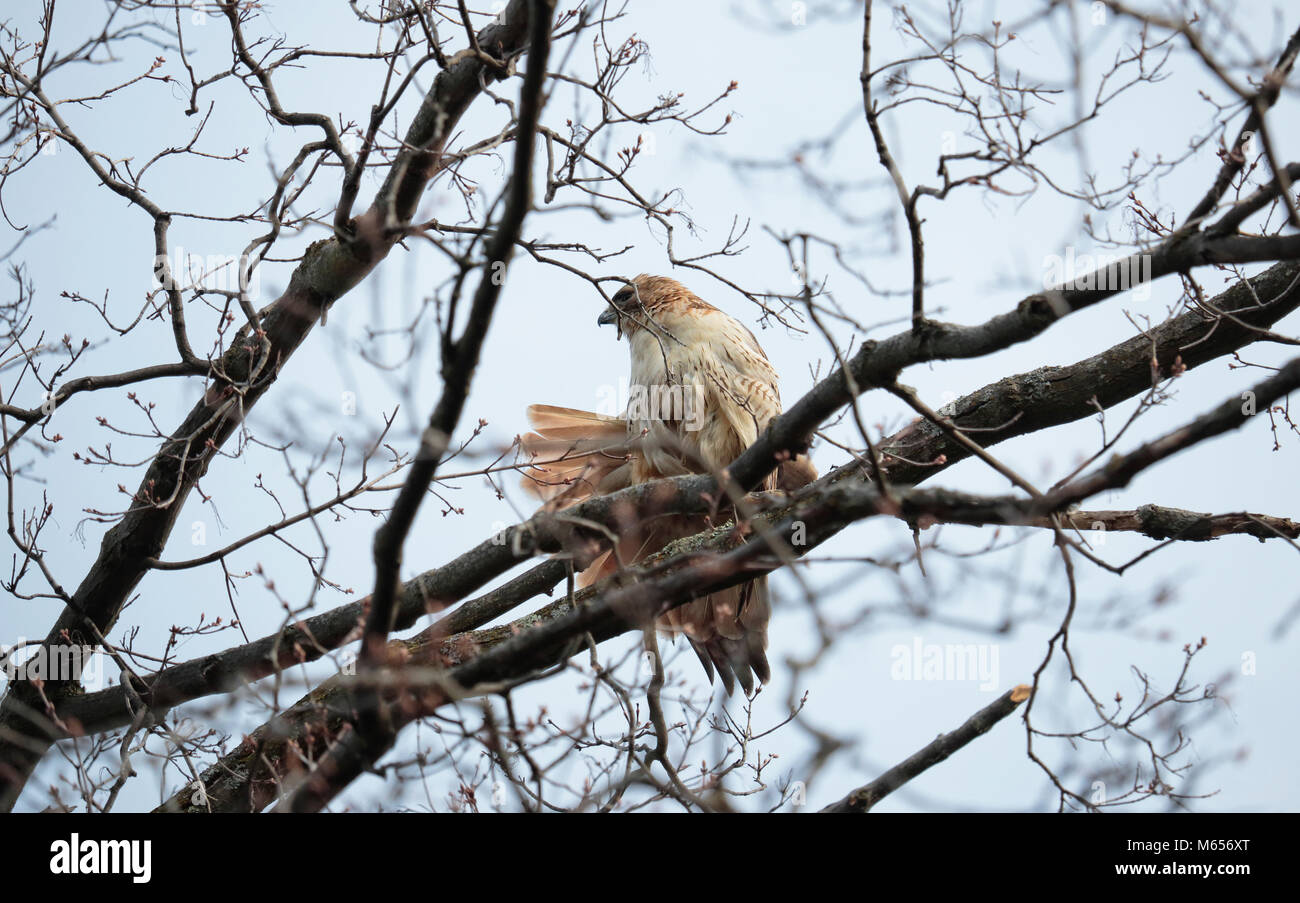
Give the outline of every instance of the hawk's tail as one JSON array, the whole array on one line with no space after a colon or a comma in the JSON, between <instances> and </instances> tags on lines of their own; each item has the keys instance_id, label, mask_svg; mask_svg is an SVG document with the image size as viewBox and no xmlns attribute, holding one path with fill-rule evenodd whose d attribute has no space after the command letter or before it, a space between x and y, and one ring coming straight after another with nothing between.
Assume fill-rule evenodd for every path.
<instances>
[{"instance_id":1,"label":"hawk's tail","mask_svg":"<svg viewBox=\"0 0 1300 903\"><path fill-rule=\"evenodd\" d=\"M748 696L755 690L754 678L765 684L771 680L771 670L766 655L768 640L767 631L771 608L766 575L744 584L726 589L692 601L670 611L660 620L658 626L670 634L685 634L711 681L716 671L728 697L733 693L738 682Z\"/></svg>"},{"instance_id":2,"label":"hawk's tail","mask_svg":"<svg viewBox=\"0 0 1300 903\"><path fill-rule=\"evenodd\" d=\"M748 695L755 690L755 679L764 684L771 679L771 670L766 654L771 608L767 577L762 575L752 580L693 600L670 610L656 621L656 629L670 636L685 636L696 653L710 681L717 675L728 696L733 696L737 682ZM632 564L657 551L674 538L674 534L633 524L622 529L616 547L601 554L578 577L579 586L591 585L620 571L624 564ZM702 522L686 528L685 536L704 528L706 524Z\"/></svg>"},{"instance_id":3,"label":"hawk's tail","mask_svg":"<svg viewBox=\"0 0 1300 903\"><path fill-rule=\"evenodd\" d=\"M606 494L630 485L630 459L636 453L628 441L624 419L565 407L536 404L527 408L529 420L536 431L521 436L521 447L533 465L523 473L524 489L557 509L567 507L594 495Z\"/></svg>"}]
</instances>

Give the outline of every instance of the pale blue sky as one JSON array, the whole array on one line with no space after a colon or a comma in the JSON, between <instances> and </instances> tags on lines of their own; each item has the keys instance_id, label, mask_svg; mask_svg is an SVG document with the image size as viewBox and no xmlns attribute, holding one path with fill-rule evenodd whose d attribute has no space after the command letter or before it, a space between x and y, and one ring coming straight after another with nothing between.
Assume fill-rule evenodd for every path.
<instances>
[{"instance_id":1,"label":"pale blue sky","mask_svg":"<svg viewBox=\"0 0 1300 903\"><path fill-rule=\"evenodd\" d=\"M882 177L860 115L860 13L839 15L812 2L804 24L793 23L791 4L659 3L634 6L612 33L634 32L650 44L652 63L629 74L618 90L632 109L672 90L699 104L736 79L740 87L718 110L736 115L724 138L701 138L679 127L661 126L631 176L646 193L679 187L700 237L677 230L680 257L719 246L735 217L751 221L746 253L718 264L722 273L756 288L790 286L784 252L762 229L811 231L879 252L859 260L875 286L902 290L911 279L906 251L891 247L878 219L897 205L883 189L844 196L862 209L863 225L846 226L788 175L757 172L740 181L715 155L774 159L848 122L827 172L853 180ZM826 615L840 618L870 602L879 611L845 634L803 689L809 722L860 742L808 789L809 807L823 806L911 753L1033 673L1064 608L1065 584L1048 534L977 561L985 579L955 578L950 564L932 555L928 582L911 566L898 578L861 565L822 564L804 572L813 589L836 590ZM1135 664L1168 690L1187 642L1209 639L1191 674L1202 685L1237 674L1191 736L1190 761L1217 764L1191 790L1219 792L1196 809L1295 810L1300 796L1294 775L1296 639L1274 630L1297 601L1297 550L1283 543L1231 538L1164 550L1118 578L1077 560L1081 601L1071 649L1099 698L1136 697ZM463 421L488 421L481 444L503 446L526 425L522 410L534 401L590 408L627 374L627 349L595 324L600 302L585 282L522 259L512 269ZM20 249L37 289L36 321L51 334L106 340L110 332L58 296L61 290L109 299L115 320L131 319L149 289L152 236L148 217L97 185L82 161L64 148L11 180L3 196L9 218L19 224L58 219ZM344 416L336 400L355 392L360 421L402 403L401 424L425 418L441 390L432 351L409 395L354 357L366 327L399 325L448 273L432 252L413 243L334 308L251 419L255 429L302 423L304 450L319 450ZM1044 190L1028 200L970 192L924 208L932 310L957 323L981 323L1038 287L1048 256L1087 248L1080 206ZM139 427L142 418L120 394L74 398L51 428L65 438L38 466L48 482L20 484L28 507L47 493L56 515L43 544L64 585L75 586L96 553L105 525L82 521L84 509L119 511L139 474L79 464L72 452L110 442L125 459L145 458L150 444L105 434L92 415ZM1282 431L1276 453L1262 416L1241 432L1204 444L1087 506L1120 509L1152 502L1196 510L1297 514L1296 436ZM217 102L203 141L211 154L249 147L244 163L162 161L145 187L161 206L223 216L250 209L267 193L269 161L281 166L308 135L275 129L229 81L203 97ZM750 302L700 272L669 271L660 235L635 218L606 224L574 212L531 218L525 232L632 251L591 268L601 276L665 271L751 326L779 371L787 405L813 385L809 367L830 359L821 337L759 326ZM1177 299L1177 284L1165 279L1145 301L1126 294L1072 317L1039 338L984 359L911 368L901 377L934 406L1008 374L1084 358L1134 334L1129 316L1159 322ZM1175 159L1213 119L1197 88L1225 95L1180 51L1167 80L1120 99L1083 132L1092 168L1108 183L1131 157ZM1056 803L1044 776L1026 757L1023 724L1014 717L880 805L880 811L1051 808ZM252 446L243 459L217 461L201 486L217 503L220 519L194 495L164 557L189 559L279 517L255 484L261 473L290 510L300 505L277 451ZM116 158L147 159L161 145L187 142L194 128L179 87L145 82L92 109L67 108L64 114L87 142ZM505 501L470 479L448 494L465 514L445 516L427 504L405 549L408 574L443 563L533 507L510 479ZM160 649L170 625L231 616L218 569L151 574L119 626L140 624L139 648ZM364 121L383 74L377 69L314 62L277 82L284 105ZM986 693L973 681L893 681L894 648L923 642L995 644L997 685ZM1262 378L1261 369L1231 370L1222 360L1189 373L1172 386L1173 400L1137 423L1121 451L1197 415ZM1031 479L1051 484L1098 446L1098 425L1088 420L997 446L995 454ZM967 148L961 128L934 108L912 105L891 114L887 132L908 183L930 179L945 138ZM295 43L326 48L374 45L374 28L357 30L345 3L264 3L270 21ZM812 635L791 579L780 575L770 654L779 677L755 706L757 726L781 720L788 690L780 661L809 652ZM368 542L377 521L356 515L325 527L332 545L326 576L364 596L373 581ZM1181 217L1199 198L1219 163L1209 147L1142 196L1147 207ZM261 565L295 607L308 597L307 569L281 545L262 542L231 557L231 569ZM871 297L821 254L812 265L860 321L875 324L905 315L906 299ZM902 523L873 522L849 528L817 555L886 557L911 545ZM77 375L140 365L171 344L167 324L150 323L125 340L108 343ZM238 254L260 227L177 220L171 240L201 256ZM1043 727L1078 729L1089 722L1087 707L1056 670L1038 712ZM127 79L158 51L137 43L119 64L50 78L52 94L90 94L81 78ZM284 613L256 577L245 581L237 604L250 638L273 631ZM1065 76L1057 43L1029 28L1012 58L1053 83ZM55 613L48 602L10 601L4 606L4 641L44 634ZM1274 22L1269 3L1238 3L1239 25L1269 53L1300 21ZM196 385L161 383L137 390L170 429L195 400ZM932 485L1003 493L1006 480L969 460L936 477ZM199 74L225 64L229 33L215 20L192 31ZM963 3L969 29L1021 19L1031 3ZM1088 34L1093 80L1128 32L1109 20ZM763 750L782 754L778 770L796 768L809 748L798 730L787 728L764 741ZM1295 98L1285 95L1271 119L1282 157L1296 157ZM873 392L861 400L868 423L896 428L908 419L898 402ZM957 623L996 623L1006 605L1040 614L1005 636L962 630ZM573 691L566 678L525 691L520 699L561 710ZM173 654L186 659L238 643L236 631L184 641ZM498 127L502 113L480 102L461 125L465 141ZM421 214L454 221L459 203L440 181L426 198ZM1101 552L1117 563L1150 546L1150 540L1111 535ZM901 51L883 8L875 29L877 63ZM906 599L929 604L944 619L913 623L892 613ZM302 208L331 203L338 175L326 170ZM946 546L982 548L988 532L951 527ZM265 300L286 283L289 265L269 263L261 280ZM52 759L23 798L24 808L43 808ZM1286 348L1256 346L1244 357L1272 366L1291 357ZM157 782L145 779L121 805L156 804ZM562 128L573 101L559 92L543 120ZM1070 157L1045 156L1064 185L1079 183ZM481 163L477 170L494 192L509 157ZM61 6L57 32L69 40L87 27ZM216 722L237 734L262 718L222 714ZM845 459L824 443L813 454L823 471ZM373 797L375 779L365 779L348 796L359 804ZM324 234L318 229L282 245L282 257ZM1047 127L1070 114L1044 105L1036 113ZM34 18L28 1L6 7L17 22ZM688 655L678 663L687 681L703 680ZM1240 676L1245 652L1257 657L1257 674ZM208 322L196 311L190 326L197 343ZM314 548L314 533L304 527L288 535ZM1127 235L1124 217L1093 215ZM355 598L323 590L323 606ZM1151 612L1143 603L1160 591L1169 599ZM1133 403L1115 408L1110 423L1122 423ZM194 524L202 524L208 546L194 546ZM169 53L161 72L184 76ZM1218 290L1219 274L1201 273L1206 288ZM1092 747L1087 762L1105 763L1106 751ZM418 335L432 344L432 324L425 320ZM1218 765L1244 747L1249 758ZM1044 745L1056 762L1067 750Z\"/></svg>"}]
</instances>

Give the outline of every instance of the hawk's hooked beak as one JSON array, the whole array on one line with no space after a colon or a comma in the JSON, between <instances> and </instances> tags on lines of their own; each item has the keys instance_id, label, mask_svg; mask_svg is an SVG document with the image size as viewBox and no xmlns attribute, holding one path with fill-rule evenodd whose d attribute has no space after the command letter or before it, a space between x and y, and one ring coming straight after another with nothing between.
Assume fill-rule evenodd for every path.
<instances>
[{"instance_id":1,"label":"hawk's hooked beak","mask_svg":"<svg viewBox=\"0 0 1300 903\"><path fill-rule=\"evenodd\" d=\"M623 332L619 313L610 305L598 318L597 323L602 326L612 324L616 326L616 339L621 340Z\"/></svg>"}]
</instances>

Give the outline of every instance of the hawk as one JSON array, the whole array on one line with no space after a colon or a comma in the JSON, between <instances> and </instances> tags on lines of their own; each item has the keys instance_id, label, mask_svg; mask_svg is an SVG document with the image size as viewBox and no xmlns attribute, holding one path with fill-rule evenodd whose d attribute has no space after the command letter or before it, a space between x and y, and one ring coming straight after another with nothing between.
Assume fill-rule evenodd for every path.
<instances>
[{"instance_id":1,"label":"hawk","mask_svg":"<svg viewBox=\"0 0 1300 903\"><path fill-rule=\"evenodd\" d=\"M719 471L737 458L781 412L777 375L754 335L743 324L699 298L677 281L663 276L640 275L614 295L612 305L599 315L598 324L615 326L617 337L629 340L631 364L629 404L621 416L612 416L537 403L527 409L534 432L521 436L521 448L533 461L523 480L524 487L554 510L661 477ZM664 614L655 627L672 636L686 636L712 681L715 668L729 696L737 680L748 694L753 692L755 676L765 684L771 677L766 652L770 604L766 576L692 600ZM672 513L619 524L616 543L582 572L578 581L583 587L659 551L668 543L711 527L709 516ZM816 471L805 455L784 462L759 488L792 490L816 479ZM735 515L727 505L720 513L724 519Z\"/></svg>"}]
</instances>

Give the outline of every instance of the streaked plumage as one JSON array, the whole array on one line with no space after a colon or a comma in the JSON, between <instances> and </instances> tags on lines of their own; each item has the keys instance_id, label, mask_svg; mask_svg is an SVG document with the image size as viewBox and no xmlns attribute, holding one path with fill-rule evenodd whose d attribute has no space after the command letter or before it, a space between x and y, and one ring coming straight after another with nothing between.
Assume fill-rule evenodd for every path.
<instances>
[{"instance_id":1,"label":"streaked plumage","mask_svg":"<svg viewBox=\"0 0 1300 903\"><path fill-rule=\"evenodd\" d=\"M752 333L736 320L696 296L679 283L666 277L641 275L614 296L614 305L602 314L598 322L613 325L630 341L632 401L621 417L545 405L532 405L527 411L535 432L522 437L523 450L537 463L525 475L524 486L554 508L564 508L588 498L666 476L717 471L731 463L781 411L777 375ZM737 679L747 692L753 689L752 673L765 683L771 676L765 653L770 604L765 576L678 606L658 621L659 630L688 637L710 676L716 667L729 695ZM580 575L584 586L657 552L667 543L711 527L708 517L673 514L621 525L615 548L599 557ZM761 489L794 488L815 479L816 471L802 455L768 477ZM733 515L724 505L722 519Z\"/></svg>"}]
</instances>

